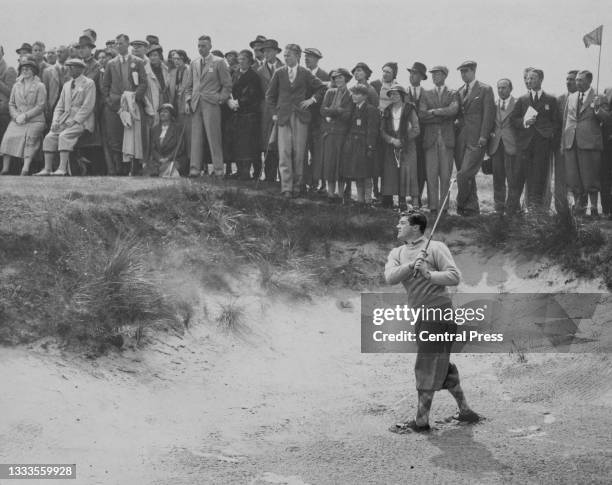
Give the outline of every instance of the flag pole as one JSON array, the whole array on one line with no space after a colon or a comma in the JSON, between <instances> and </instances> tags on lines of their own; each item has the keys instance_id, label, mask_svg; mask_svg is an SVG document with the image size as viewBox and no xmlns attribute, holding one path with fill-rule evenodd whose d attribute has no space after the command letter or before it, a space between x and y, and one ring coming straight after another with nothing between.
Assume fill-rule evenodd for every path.
<instances>
[{"instance_id":1,"label":"flag pole","mask_svg":"<svg viewBox=\"0 0 612 485\"><path fill-rule=\"evenodd\" d=\"M597 67L597 74L596 91L597 96L599 93L599 79L600 69L601 53L603 41L603 28L602 30L599 48L598 64Z\"/></svg>"}]
</instances>

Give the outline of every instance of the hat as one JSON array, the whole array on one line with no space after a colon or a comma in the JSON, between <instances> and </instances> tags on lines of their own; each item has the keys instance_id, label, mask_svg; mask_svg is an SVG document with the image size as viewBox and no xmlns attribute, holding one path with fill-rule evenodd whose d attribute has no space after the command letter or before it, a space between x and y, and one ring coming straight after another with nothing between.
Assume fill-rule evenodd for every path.
<instances>
[{"instance_id":1,"label":"hat","mask_svg":"<svg viewBox=\"0 0 612 485\"><path fill-rule=\"evenodd\" d=\"M407 68L408 71L412 73L414 71L419 73L425 81L427 78L427 73L426 75L427 70L425 65L423 63L419 62L414 62L412 67L411 68ZM429 71L432 72L434 71Z\"/></svg>"},{"instance_id":2,"label":"hat","mask_svg":"<svg viewBox=\"0 0 612 485\"><path fill-rule=\"evenodd\" d=\"M355 94L360 94L366 96L370 93L369 92L368 87L362 84L356 84L350 88L350 91Z\"/></svg>"},{"instance_id":3,"label":"hat","mask_svg":"<svg viewBox=\"0 0 612 485\"><path fill-rule=\"evenodd\" d=\"M158 45L160 44L159 37L155 35L147 35L146 38L147 43L148 43L151 45L156 44L154 45Z\"/></svg>"},{"instance_id":4,"label":"hat","mask_svg":"<svg viewBox=\"0 0 612 485\"><path fill-rule=\"evenodd\" d=\"M372 71L366 63L362 62L358 62L355 66L351 71L351 72L354 76L355 72L355 70L359 68L363 69L367 74L367 78L371 77Z\"/></svg>"},{"instance_id":5,"label":"hat","mask_svg":"<svg viewBox=\"0 0 612 485\"><path fill-rule=\"evenodd\" d=\"M223 52L219 50L213 50L212 49L211 54L218 57L223 58L224 56Z\"/></svg>"},{"instance_id":6,"label":"hat","mask_svg":"<svg viewBox=\"0 0 612 485\"><path fill-rule=\"evenodd\" d=\"M272 39L266 39L263 43L261 47L263 50L268 49L274 49L278 52L280 53L282 49L279 48L278 43L276 40Z\"/></svg>"},{"instance_id":7,"label":"hat","mask_svg":"<svg viewBox=\"0 0 612 485\"><path fill-rule=\"evenodd\" d=\"M308 54L316 57L320 59L324 56L322 54L318 49L314 48L305 48L304 50L304 54Z\"/></svg>"},{"instance_id":8,"label":"hat","mask_svg":"<svg viewBox=\"0 0 612 485\"><path fill-rule=\"evenodd\" d=\"M395 79L397 76L398 68L398 64L395 62L388 62L383 65L383 70L385 67L389 67L392 69Z\"/></svg>"},{"instance_id":9,"label":"hat","mask_svg":"<svg viewBox=\"0 0 612 485\"><path fill-rule=\"evenodd\" d=\"M148 42L141 40L134 40L130 42L130 46L136 47L138 46L142 46L146 47L149 45Z\"/></svg>"},{"instance_id":10,"label":"hat","mask_svg":"<svg viewBox=\"0 0 612 485\"><path fill-rule=\"evenodd\" d=\"M33 70L35 75L37 75L39 70L39 68L33 56L29 55L28 56L22 57L19 62L19 72L20 74L22 68L25 67L31 67Z\"/></svg>"},{"instance_id":11,"label":"hat","mask_svg":"<svg viewBox=\"0 0 612 485\"><path fill-rule=\"evenodd\" d=\"M351 80L353 76L346 69L342 68L338 68L338 69L333 70L330 75L330 78L333 79L339 76L344 76L345 79L347 83Z\"/></svg>"},{"instance_id":12,"label":"hat","mask_svg":"<svg viewBox=\"0 0 612 485\"><path fill-rule=\"evenodd\" d=\"M249 45L252 49L256 47L254 46L257 44L262 44L267 40L265 36L261 35L257 35L255 39L249 43Z\"/></svg>"},{"instance_id":13,"label":"hat","mask_svg":"<svg viewBox=\"0 0 612 485\"><path fill-rule=\"evenodd\" d=\"M297 44L288 44L285 46L285 50L289 50L294 52L295 53L299 56L301 55L302 51L301 47Z\"/></svg>"},{"instance_id":14,"label":"hat","mask_svg":"<svg viewBox=\"0 0 612 485\"><path fill-rule=\"evenodd\" d=\"M474 61L464 61L457 69L457 70L468 69L474 69L477 67L477 63Z\"/></svg>"},{"instance_id":15,"label":"hat","mask_svg":"<svg viewBox=\"0 0 612 485\"><path fill-rule=\"evenodd\" d=\"M108 47L114 47L116 45L116 41L114 40L110 40L106 41L105 45Z\"/></svg>"},{"instance_id":16,"label":"hat","mask_svg":"<svg viewBox=\"0 0 612 485\"><path fill-rule=\"evenodd\" d=\"M168 110L174 118L176 116L176 112L174 106L170 103L163 103L158 109L158 113L162 111L163 110Z\"/></svg>"},{"instance_id":17,"label":"hat","mask_svg":"<svg viewBox=\"0 0 612 485\"><path fill-rule=\"evenodd\" d=\"M445 66L434 66L428 71L431 73L439 71L444 73L447 77L448 73L448 68Z\"/></svg>"},{"instance_id":18,"label":"hat","mask_svg":"<svg viewBox=\"0 0 612 485\"><path fill-rule=\"evenodd\" d=\"M388 97L390 93L394 92L398 92L404 97L407 93L404 87L398 84L393 86L389 89L387 91L387 95Z\"/></svg>"},{"instance_id":19,"label":"hat","mask_svg":"<svg viewBox=\"0 0 612 485\"><path fill-rule=\"evenodd\" d=\"M226 57L230 55L235 55L236 57L238 56L238 52L235 50L231 50L227 52L224 55L224 57Z\"/></svg>"},{"instance_id":20,"label":"hat","mask_svg":"<svg viewBox=\"0 0 612 485\"><path fill-rule=\"evenodd\" d=\"M78 45L81 46L88 46L92 48L92 49L96 49L95 48L94 40L88 35L82 34L79 38Z\"/></svg>"},{"instance_id":21,"label":"hat","mask_svg":"<svg viewBox=\"0 0 612 485\"><path fill-rule=\"evenodd\" d=\"M84 68L86 67L85 63L80 59L78 58L71 58L67 60L66 59L65 66L78 66Z\"/></svg>"},{"instance_id":22,"label":"hat","mask_svg":"<svg viewBox=\"0 0 612 485\"><path fill-rule=\"evenodd\" d=\"M93 41L93 42L97 41L97 34L94 29L89 28L84 30L82 35L86 35L90 37Z\"/></svg>"},{"instance_id":23,"label":"hat","mask_svg":"<svg viewBox=\"0 0 612 485\"><path fill-rule=\"evenodd\" d=\"M25 50L29 53L31 54L32 52L32 46L28 43L22 43L21 47L18 49L16 51L17 54L20 54L20 51Z\"/></svg>"},{"instance_id":24,"label":"hat","mask_svg":"<svg viewBox=\"0 0 612 485\"><path fill-rule=\"evenodd\" d=\"M163 48L159 45L158 45L154 44L156 45L151 45L147 50L146 55L149 56L150 56L151 53L155 52L159 52L160 56L163 54Z\"/></svg>"}]
</instances>

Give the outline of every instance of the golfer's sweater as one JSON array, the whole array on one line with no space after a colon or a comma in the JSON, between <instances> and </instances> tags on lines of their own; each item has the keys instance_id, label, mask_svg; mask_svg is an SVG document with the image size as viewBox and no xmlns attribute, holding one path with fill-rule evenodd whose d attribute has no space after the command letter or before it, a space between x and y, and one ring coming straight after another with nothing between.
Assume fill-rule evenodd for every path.
<instances>
[{"instance_id":1,"label":"golfer's sweater","mask_svg":"<svg viewBox=\"0 0 612 485\"><path fill-rule=\"evenodd\" d=\"M412 307L427 306L438 306L450 303L450 296L446 287L458 285L461 275L448 248L444 243L432 240L428 249L425 261L427 268L431 273L431 279L426 279L420 273L414 279L414 263L421 254L421 250L425 248L426 242L425 236L408 243L394 249L390 252L385 268L385 279L387 283L393 285L401 282L407 291L408 302Z\"/></svg>"}]
</instances>

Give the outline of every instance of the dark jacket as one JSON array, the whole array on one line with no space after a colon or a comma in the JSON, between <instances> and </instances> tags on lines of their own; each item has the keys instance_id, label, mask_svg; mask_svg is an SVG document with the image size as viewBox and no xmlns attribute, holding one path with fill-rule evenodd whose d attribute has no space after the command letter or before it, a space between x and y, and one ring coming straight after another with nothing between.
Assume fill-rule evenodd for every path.
<instances>
[{"instance_id":1,"label":"dark jacket","mask_svg":"<svg viewBox=\"0 0 612 485\"><path fill-rule=\"evenodd\" d=\"M436 89L428 90L422 90L419 105L419 121L423 138L423 145L425 149L432 147L436 142L438 134L440 132L446 147L451 148L455 147L455 139L454 124L459 108L459 101L457 92L444 87L439 99ZM428 112L433 109L436 109L436 115Z\"/></svg>"},{"instance_id":2,"label":"dark jacket","mask_svg":"<svg viewBox=\"0 0 612 485\"><path fill-rule=\"evenodd\" d=\"M347 88L337 108L331 108L332 102L339 88L332 88L326 92L321 106L320 113L322 119L322 132L325 134L346 134L347 131L353 105L350 92Z\"/></svg>"},{"instance_id":3,"label":"dark jacket","mask_svg":"<svg viewBox=\"0 0 612 485\"><path fill-rule=\"evenodd\" d=\"M462 153L466 146L477 146L480 138L488 140L494 125L496 111L493 90L490 85L475 81L466 99L462 98L460 89L459 103L460 102L457 124L457 136L456 145L459 151Z\"/></svg>"},{"instance_id":4,"label":"dark jacket","mask_svg":"<svg viewBox=\"0 0 612 485\"><path fill-rule=\"evenodd\" d=\"M131 54L127 55L126 66L122 66L119 55L109 61L106 66L104 75L102 91L106 103L113 111L118 112L120 105L121 95L126 91L133 91L136 95L136 100L143 104L147 88L147 78L143 60ZM122 68L124 71L122 75Z\"/></svg>"},{"instance_id":5,"label":"dark jacket","mask_svg":"<svg viewBox=\"0 0 612 485\"><path fill-rule=\"evenodd\" d=\"M557 99L541 90L538 102L533 105L529 93L522 96L518 99L511 115L511 121L516 130L517 140L518 144L521 149L526 149L529 145L535 133L539 133L542 137L551 141L559 139L559 135L561 128L561 115L558 109L558 103ZM531 126L527 128L524 127L524 116L530 106L532 106L538 113L535 123Z\"/></svg>"},{"instance_id":6,"label":"dark jacket","mask_svg":"<svg viewBox=\"0 0 612 485\"><path fill-rule=\"evenodd\" d=\"M284 66L276 70L270 82L266 96L266 101L272 112L278 116L278 125L280 126L288 124L292 114L295 113L300 121L304 123L309 123L311 119L311 113L309 109L303 109L299 106L301 102L314 96L316 101L321 101L324 84L307 69L298 65L295 79L293 84L290 83L288 67Z\"/></svg>"},{"instance_id":7,"label":"dark jacket","mask_svg":"<svg viewBox=\"0 0 612 485\"><path fill-rule=\"evenodd\" d=\"M232 90L232 95L233 99L238 101L239 105L238 113L242 114L260 112L261 108L261 103L264 98L264 94L260 78L253 69L249 69L241 75L238 71L235 75Z\"/></svg>"}]
</instances>

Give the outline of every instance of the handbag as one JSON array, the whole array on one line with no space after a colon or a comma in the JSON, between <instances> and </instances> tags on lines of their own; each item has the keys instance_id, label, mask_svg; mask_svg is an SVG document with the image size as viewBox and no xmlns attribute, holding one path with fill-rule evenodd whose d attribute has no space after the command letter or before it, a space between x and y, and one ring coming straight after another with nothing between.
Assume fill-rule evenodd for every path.
<instances>
[{"instance_id":1,"label":"handbag","mask_svg":"<svg viewBox=\"0 0 612 485\"><path fill-rule=\"evenodd\" d=\"M492 160L491 158L487 158L483 160L481 169L484 175L492 175L493 172L492 167Z\"/></svg>"}]
</instances>

